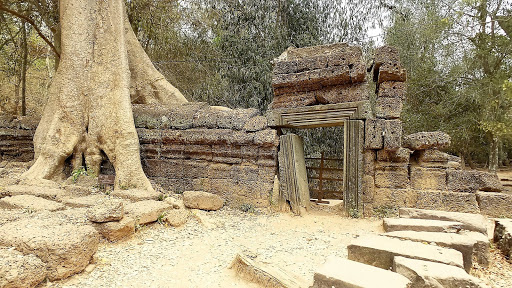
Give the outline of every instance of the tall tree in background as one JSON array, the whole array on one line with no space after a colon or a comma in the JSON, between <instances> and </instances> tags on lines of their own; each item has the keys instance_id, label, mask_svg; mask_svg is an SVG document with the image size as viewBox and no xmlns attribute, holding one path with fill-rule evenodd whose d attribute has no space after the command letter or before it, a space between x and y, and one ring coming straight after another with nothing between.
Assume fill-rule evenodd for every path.
<instances>
[{"instance_id":1,"label":"tall tree in background","mask_svg":"<svg viewBox=\"0 0 512 288\"><path fill-rule=\"evenodd\" d=\"M402 57L409 73L408 101L404 115L407 131L412 132L441 129L452 135L453 141L452 149L466 158L470 164L472 158L482 155L488 155L489 170L496 170L498 163L498 152L504 138L511 133L510 112L512 107L503 90L503 85L507 79L511 79L511 42L496 21L504 16L510 17L510 2L507 7L503 1L481 0L438 0L404 1L395 6L393 23L388 30L386 40L389 44L399 47L402 53ZM480 147L488 147L485 152Z\"/></svg>"}]
</instances>

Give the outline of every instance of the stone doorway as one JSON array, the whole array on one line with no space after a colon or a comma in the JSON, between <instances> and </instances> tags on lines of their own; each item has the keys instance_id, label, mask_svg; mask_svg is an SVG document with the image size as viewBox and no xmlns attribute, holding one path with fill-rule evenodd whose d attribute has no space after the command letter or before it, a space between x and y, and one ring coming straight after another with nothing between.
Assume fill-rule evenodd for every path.
<instances>
[{"instance_id":1,"label":"stone doorway","mask_svg":"<svg viewBox=\"0 0 512 288\"><path fill-rule=\"evenodd\" d=\"M364 131L364 121L369 110L369 101L360 101L345 103L295 108L285 108L271 111L268 116L270 126L277 128L289 128L302 129L344 126L344 137L343 192L344 206L347 212L362 210L361 194L362 190ZM305 166L304 159L294 159L290 161L286 159L280 159L280 174L281 190L286 201L290 203L295 214L301 214L300 209L293 207L299 206L309 210L309 189L295 183L304 183L303 177L307 177L305 171L298 171L297 167ZM280 157L288 157L293 154L286 151L289 146L282 143ZM286 165L281 165L287 161L294 164ZM308 189L305 192L299 189ZM297 201L301 203L292 203Z\"/></svg>"}]
</instances>

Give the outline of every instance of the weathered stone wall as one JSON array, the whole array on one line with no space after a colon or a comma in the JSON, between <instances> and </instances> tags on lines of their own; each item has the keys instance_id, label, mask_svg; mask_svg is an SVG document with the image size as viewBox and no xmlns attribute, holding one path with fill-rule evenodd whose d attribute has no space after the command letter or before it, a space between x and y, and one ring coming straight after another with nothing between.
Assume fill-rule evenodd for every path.
<instances>
[{"instance_id":1,"label":"weathered stone wall","mask_svg":"<svg viewBox=\"0 0 512 288\"><path fill-rule=\"evenodd\" d=\"M503 216L512 200L509 195L487 192L501 192L502 188L497 175L480 171L462 170L460 158L440 151L450 145L450 136L442 132L421 132L406 136L402 136L402 124L399 118L401 113L406 93L406 74L401 65L397 50L390 47L381 47L376 50L373 71L373 78L376 84L375 118L366 120L364 196L364 215L396 213L400 207L409 207L461 212L482 213L493 216Z\"/></svg>"},{"instance_id":2,"label":"weathered stone wall","mask_svg":"<svg viewBox=\"0 0 512 288\"><path fill-rule=\"evenodd\" d=\"M277 131L267 128L267 120L254 109L230 109L223 107L211 107L204 103L189 103L169 109L139 105L134 105L133 112L141 146L141 157L144 171L149 178L167 190L178 192L189 190L203 190L223 196L229 205L252 204L258 207L266 207L270 205L269 201L277 168L277 158L278 140ZM9 161L31 161L34 153L32 139L38 122L25 119L1 118L0 127L0 158ZM113 171L102 171L107 174Z\"/></svg>"}]
</instances>

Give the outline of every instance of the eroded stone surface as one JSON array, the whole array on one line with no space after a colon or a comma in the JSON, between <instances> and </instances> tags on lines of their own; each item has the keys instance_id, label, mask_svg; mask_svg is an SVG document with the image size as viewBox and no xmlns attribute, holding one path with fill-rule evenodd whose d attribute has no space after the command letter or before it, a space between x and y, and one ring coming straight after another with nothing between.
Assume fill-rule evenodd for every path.
<instances>
[{"instance_id":1,"label":"eroded stone surface","mask_svg":"<svg viewBox=\"0 0 512 288\"><path fill-rule=\"evenodd\" d=\"M401 218L424 219L436 220L449 221L454 221L462 223L462 229L470 231L474 231L482 233L487 235L487 221L486 217L480 214L462 213L454 212L450 212L431 210L418 209L408 208L401 208L399 211Z\"/></svg>"},{"instance_id":2,"label":"eroded stone surface","mask_svg":"<svg viewBox=\"0 0 512 288\"><path fill-rule=\"evenodd\" d=\"M88 219L92 222L101 223L114 221L118 221L122 219L124 215L124 204L121 200L113 199L105 199L97 202L94 206L90 207L87 211L87 215Z\"/></svg>"},{"instance_id":3,"label":"eroded stone surface","mask_svg":"<svg viewBox=\"0 0 512 288\"><path fill-rule=\"evenodd\" d=\"M40 258L47 266L48 276L49 280L57 280L66 278L73 274L81 272L89 263L92 256L96 251L99 243L99 235L93 227L82 225L75 225L58 218L53 218L37 218L23 219L8 223L0 227L0 245L16 247L16 249L25 254L33 254Z\"/></svg>"},{"instance_id":4,"label":"eroded stone surface","mask_svg":"<svg viewBox=\"0 0 512 288\"><path fill-rule=\"evenodd\" d=\"M183 209L174 209L166 212L163 221L171 226L175 227L179 227L183 225L188 221L190 214L191 213L187 210Z\"/></svg>"},{"instance_id":5,"label":"eroded stone surface","mask_svg":"<svg viewBox=\"0 0 512 288\"><path fill-rule=\"evenodd\" d=\"M24 255L13 248L0 247L0 287L5 288L14 288L27 287L29 288L34 287L45 279L47 274L46 269L46 265L38 258L34 255L30 254L28 255Z\"/></svg>"},{"instance_id":6,"label":"eroded stone surface","mask_svg":"<svg viewBox=\"0 0 512 288\"><path fill-rule=\"evenodd\" d=\"M477 259L487 256L488 261L489 251L487 246L487 255L481 253L477 246L477 240L476 240L470 236L453 233L433 232L400 231L396 231L382 234L386 236L419 242L435 244L439 246L453 249L462 253L464 262L464 269L469 272L472 266L473 258Z\"/></svg>"},{"instance_id":7,"label":"eroded stone surface","mask_svg":"<svg viewBox=\"0 0 512 288\"><path fill-rule=\"evenodd\" d=\"M429 232L456 232L462 229L462 223L458 222L449 221L431 220L420 219L390 218L384 218L383 221L384 230L387 232L400 231L406 231Z\"/></svg>"},{"instance_id":8,"label":"eroded stone surface","mask_svg":"<svg viewBox=\"0 0 512 288\"><path fill-rule=\"evenodd\" d=\"M412 287L425 288L434 287L455 288L459 288L463 287L468 288L481 288L486 287L476 278L470 275L460 268L444 264L401 257L395 257L394 259L393 270L409 279L412 283Z\"/></svg>"},{"instance_id":9,"label":"eroded stone surface","mask_svg":"<svg viewBox=\"0 0 512 288\"><path fill-rule=\"evenodd\" d=\"M401 240L383 236L367 236L356 239L348 247L348 259L367 264L384 269L392 268L394 256L402 256L410 258L431 261L450 265L463 268L463 257L461 253L455 250L406 240Z\"/></svg>"},{"instance_id":10,"label":"eroded stone surface","mask_svg":"<svg viewBox=\"0 0 512 288\"><path fill-rule=\"evenodd\" d=\"M129 204L125 206L125 213L131 218L135 219L136 223L140 225L155 222L162 216L164 212L172 208L172 206L167 203L163 201L146 200Z\"/></svg>"},{"instance_id":11,"label":"eroded stone surface","mask_svg":"<svg viewBox=\"0 0 512 288\"><path fill-rule=\"evenodd\" d=\"M123 217L123 219L119 221L100 223L96 224L95 227L98 232L109 241L117 241L124 238L129 236L135 233L135 229L136 223L135 219L128 217Z\"/></svg>"},{"instance_id":12,"label":"eroded stone surface","mask_svg":"<svg viewBox=\"0 0 512 288\"><path fill-rule=\"evenodd\" d=\"M2 192L3 196L30 195L43 198L50 200L56 200L67 195L66 191L58 188L52 187L46 187L27 185L14 185L5 187L4 192Z\"/></svg>"},{"instance_id":13,"label":"eroded stone surface","mask_svg":"<svg viewBox=\"0 0 512 288\"><path fill-rule=\"evenodd\" d=\"M195 209L208 210L206 211L218 210L223 207L224 203L223 199L217 195L201 191L185 191L183 194L183 202L187 208Z\"/></svg>"},{"instance_id":14,"label":"eroded stone surface","mask_svg":"<svg viewBox=\"0 0 512 288\"><path fill-rule=\"evenodd\" d=\"M437 148L443 148L448 147L451 143L451 137L447 134L443 132L438 131L434 132L421 132L408 135L404 137L404 146L413 150L421 150Z\"/></svg>"},{"instance_id":15,"label":"eroded stone surface","mask_svg":"<svg viewBox=\"0 0 512 288\"><path fill-rule=\"evenodd\" d=\"M384 282L386 287L392 288L409 287L410 281L406 278L396 273L354 261L332 256L327 258L325 263L321 265L315 273L313 288L318 288L345 287L350 288L354 287L363 288L382 288Z\"/></svg>"},{"instance_id":16,"label":"eroded stone surface","mask_svg":"<svg viewBox=\"0 0 512 288\"><path fill-rule=\"evenodd\" d=\"M505 256L509 257L512 256L512 219L496 219L495 222L494 241Z\"/></svg>"},{"instance_id":17,"label":"eroded stone surface","mask_svg":"<svg viewBox=\"0 0 512 288\"><path fill-rule=\"evenodd\" d=\"M7 209L26 209L32 211L42 211L40 210L56 211L65 209L64 205L55 201L47 200L43 198L30 195L17 195L15 196L7 197L0 199L0 208Z\"/></svg>"}]
</instances>

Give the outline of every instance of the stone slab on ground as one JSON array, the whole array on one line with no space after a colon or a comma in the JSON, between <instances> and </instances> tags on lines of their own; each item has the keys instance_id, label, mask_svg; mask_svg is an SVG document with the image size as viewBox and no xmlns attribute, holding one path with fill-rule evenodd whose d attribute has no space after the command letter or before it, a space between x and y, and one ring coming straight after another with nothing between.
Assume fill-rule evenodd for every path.
<instances>
[{"instance_id":1,"label":"stone slab on ground","mask_svg":"<svg viewBox=\"0 0 512 288\"><path fill-rule=\"evenodd\" d=\"M409 279L412 283L412 287L425 288L431 287L456 288L481 288L486 287L476 278L470 275L460 268L449 265L420 260L406 258L404 257L394 257L393 270Z\"/></svg>"},{"instance_id":2,"label":"stone slab on ground","mask_svg":"<svg viewBox=\"0 0 512 288\"><path fill-rule=\"evenodd\" d=\"M347 247L348 253L348 259L367 264L384 269L388 269L392 267L393 263L393 257L398 256L402 256L414 259L424 260L442 263L462 268L464 267L462 253L452 249L435 246L406 240L402 240L383 236L372 235L359 238L355 240Z\"/></svg>"},{"instance_id":3,"label":"stone slab on ground","mask_svg":"<svg viewBox=\"0 0 512 288\"><path fill-rule=\"evenodd\" d=\"M487 215L491 217L508 218L512 218L512 195L503 193L481 192L477 192L476 196L480 207L481 213Z\"/></svg>"},{"instance_id":4,"label":"stone slab on ground","mask_svg":"<svg viewBox=\"0 0 512 288\"><path fill-rule=\"evenodd\" d=\"M163 221L171 226L175 227L179 227L183 225L188 221L190 214L189 210L183 209L174 209L166 212Z\"/></svg>"},{"instance_id":5,"label":"stone slab on ground","mask_svg":"<svg viewBox=\"0 0 512 288\"><path fill-rule=\"evenodd\" d=\"M46 269L46 265L36 256L31 254L27 255L24 255L13 248L0 247L0 287L5 288L34 287L45 279L47 274Z\"/></svg>"},{"instance_id":6,"label":"stone slab on ground","mask_svg":"<svg viewBox=\"0 0 512 288\"><path fill-rule=\"evenodd\" d=\"M209 211L213 211L218 210L224 206L224 200L219 196L211 193L200 191L185 191L183 194L183 200L184 204L187 208L194 209L199 209Z\"/></svg>"},{"instance_id":7,"label":"stone slab on ground","mask_svg":"<svg viewBox=\"0 0 512 288\"><path fill-rule=\"evenodd\" d=\"M25 185L13 185L5 187L4 191L0 193L0 197L9 196L26 195L30 195L39 197L44 198L50 200L57 200L67 195L66 191L61 189L55 188L37 186Z\"/></svg>"},{"instance_id":8,"label":"stone slab on ground","mask_svg":"<svg viewBox=\"0 0 512 288\"><path fill-rule=\"evenodd\" d=\"M109 198L109 196L108 195L100 194L94 194L96 195L91 195L80 197L67 197L60 200L60 202L66 205L67 206L76 208L85 207L90 207L96 205L98 202Z\"/></svg>"},{"instance_id":9,"label":"stone slab on ground","mask_svg":"<svg viewBox=\"0 0 512 288\"><path fill-rule=\"evenodd\" d=\"M383 221L383 227L386 232L401 231L433 232L456 232L462 228L462 223L459 222L434 220L420 219L394 218L384 218Z\"/></svg>"},{"instance_id":10,"label":"stone slab on ground","mask_svg":"<svg viewBox=\"0 0 512 288\"><path fill-rule=\"evenodd\" d=\"M396 231L383 234L385 236L418 242L434 244L443 247L454 249L462 253L464 262L464 269L469 272L472 268L473 258L477 259L479 257L486 257L483 255L476 255L480 252L476 249L477 241L470 236L453 233L431 232L400 231ZM487 248L487 254L489 253Z\"/></svg>"},{"instance_id":11,"label":"stone slab on ground","mask_svg":"<svg viewBox=\"0 0 512 288\"><path fill-rule=\"evenodd\" d=\"M493 239L497 246L502 252L506 256L508 257L512 256L512 219L496 219L495 222L494 239Z\"/></svg>"},{"instance_id":12,"label":"stone slab on ground","mask_svg":"<svg viewBox=\"0 0 512 288\"><path fill-rule=\"evenodd\" d=\"M470 238L476 241L474 248L474 256L476 256L476 262L484 267L488 267L490 264L490 240L487 235L478 232L470 231L461 231L459 234Z\"/></svg>"},{"instance_id":13,"label":"stone slab on ground","mask_svg":"<svg viewBox=\"0 0 512 288\"><path fill-rule=\"evenodd\" d=\"M87 211L87 217L91 222L100 223L115 221L118 221L122 219L124 215L124 204L122 200L116 199L105 199L97 202L94 206L90 207Z\"/></svg>"},{"instance_id":14,"label":"stone slab on ground","mask_svg":"<svg viewBox=\"0 0 512 288\"><path fill-rule=\"evenodd\" d=\"M402 275L393 272L354 261L337 257L331 256L326 259L326 262L315 272L314 279L314 283L312 288L329 288L333 287L346 288L381 288L385 282L385 287L394 288L405 287L410 287L410 281Z\"/></svg>"},{"instance_id":15,"label":"stone slab on ground","mask_svg":"<svg viewBox=\"0 0 512 288\"><path fill-rule=\"evenodd\" d=\"M102 223L98 223L94 225L97 231L105 238L110 241L117 241L134 234L135 232L135 227L136 223L134 219L129 217L124 217L119 221L110 222Z\"/></svg>"},{"instance_id":16,"label":"stone slab on ground","mask_svg":"<svg viewBox=\"0 0 512 288\"><path fill-rule=\"evenodd\" d=\"M154 191L141 190L137 189L131 189L127 190L117 190L113 191L110 195L114 197L116 197L126 199L133 201L155 200L158 200L161 196L162 198L162 194Z\"/></svg>"},{"instance_id":17,"label":"stone slab on ground","mask_svg":"<svg viewBox=\"0 0 512 288\"><path fill-rule=\"evenodd\" d=\"M453 221L462 223L462 229L466 230L471 231L479 232L487 235L487 221L486 217L480 214L465 213L453 212L449 212L433 210L429 210L408 208L400 208L399 213L401 218L423 219L436 220L449 221Z\"/></svg>"},{"instance_id":18,"label":"stone slab on ground","mask_svg":"<svg viewBox=\"0 0 512 288\"><path fill-rule=\"evenodd\" d=\"M279 268L253 260L246 256L245 255L237 254L228 269L233 269L238 276L250 282L257 283L263 287L282 288L305 288L309 286L306 281L299 276Z\"/></svg>"},{"instance_id":19,"label":"stone slab on ground","mask_svg":"<svg viewBox=\"0 0 512 288\"><path fill-rule=\"evenodd\" d=\"M99 235L93 227L84 225L80 226L69 223L58 218L47 218L41 219L34 217L35 218L23 219L8 223L0 227L0 245L14 247L24 254L33 254L40 258L47 266L48 278L53 281L63 279L80 272L88 265L92 257L97 250L99 242Z\"/></svg>"},{"instance_id":20,"label":"stone slab on ground","mask_svg":"<svg viewBox=\"0 0 512 288\"><path fill-rule=\"evenodd\" d=\"M63 204L54 201L48 200L43 198L30 195L19 195L7 197L0 199L0 208L7 209L25 209L33 211L40 211L44 210L51 211L55 211L62 210L66 208Z\"/></svg>"},{"instance_id":21,"label":"stone slab on ground","mask_svg":"<svg viewBox=\"0 0 512 288\"><path fill-rule=\"evenodd\" d=\"M136 220L136 224L141 225L157 221L159 217L161 217L166 210L172 209L172 206L167 203L163 201L146 200L144 201L136 202L129 204L125 206L125 211L126 215Z\"/></svg>"}]
</instances>

